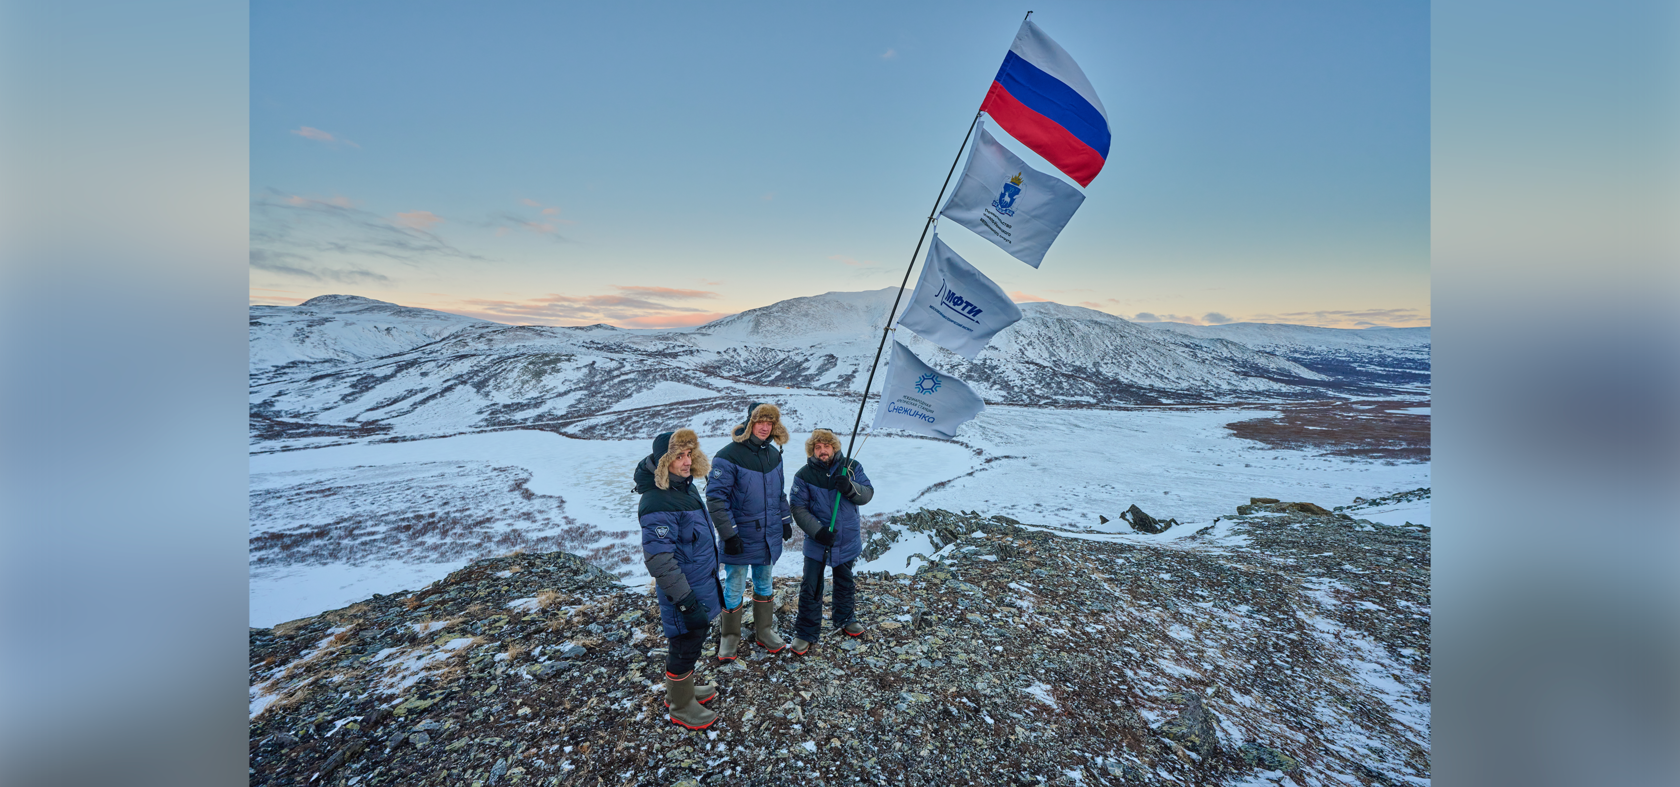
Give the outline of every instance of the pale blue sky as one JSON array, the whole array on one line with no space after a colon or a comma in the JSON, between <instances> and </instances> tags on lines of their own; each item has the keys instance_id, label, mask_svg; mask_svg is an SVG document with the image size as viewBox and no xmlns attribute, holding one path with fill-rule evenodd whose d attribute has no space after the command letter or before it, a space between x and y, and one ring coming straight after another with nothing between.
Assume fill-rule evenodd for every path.
<instances>
[{"instance_id":1,"label":"pale blue sky","mask_svg":"<svg viewBox=\"0 0 1680 787\"><path fill-rule=\"evenodd\" d=\"M1027 7L1003 3L691 6L679 4L592 7L547 3L287 3L254 3L251 12L252 302L287 303L338 291L517 323L646 326L689 324L790 297L897 285L951 159ZM1107 166L1039 271L1021 264L961 228L945 224L940 237L1012 293L1098 308L1130 319L1253 320L1341 326L1429 324L1429 19L1427 2L1201 2L1032 3L1035 21L1079 62L1107 107L1114 139ZM1050 167L1002 133L999 138L1035 166Z\"/></svg>"}]
</instances>

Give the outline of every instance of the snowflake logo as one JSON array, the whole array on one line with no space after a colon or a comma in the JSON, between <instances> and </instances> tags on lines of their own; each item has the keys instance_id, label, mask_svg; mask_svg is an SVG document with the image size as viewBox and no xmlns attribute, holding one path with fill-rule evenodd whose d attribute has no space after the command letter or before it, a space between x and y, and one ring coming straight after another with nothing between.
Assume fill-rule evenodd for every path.
<instances>
[{"instance_id":1,"label":"snowflake logo","mask_svg":"<svg viewBox=\"0 0 1680 787\"><path fill-rule=\"evenodd\" d=\"M921 376L915 384L916 389L920 394L925 395L931 394L937 391L941 385L940 377L937 374L929 373Z\"/></svg>"}]
</instances>

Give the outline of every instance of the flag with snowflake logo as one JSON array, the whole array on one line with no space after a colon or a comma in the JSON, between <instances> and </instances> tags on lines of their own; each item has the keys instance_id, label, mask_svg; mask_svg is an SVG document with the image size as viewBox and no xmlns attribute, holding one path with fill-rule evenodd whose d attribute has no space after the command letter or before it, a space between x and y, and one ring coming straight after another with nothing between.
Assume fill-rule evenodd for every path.
<instances>
[{"instance_id":1,"label":"flag with snowflake logo","mask_svg":"<svg viewBox=\"0 0 1680 787\"><path fill-rule=\"evenodd\" d=\"M901 343L895 340L872 429L892 428L944 439L954 438L958 425L972 419L985 409L982 398L961 380L938 372L926 364Z\"/></svg>"}]
</instances>

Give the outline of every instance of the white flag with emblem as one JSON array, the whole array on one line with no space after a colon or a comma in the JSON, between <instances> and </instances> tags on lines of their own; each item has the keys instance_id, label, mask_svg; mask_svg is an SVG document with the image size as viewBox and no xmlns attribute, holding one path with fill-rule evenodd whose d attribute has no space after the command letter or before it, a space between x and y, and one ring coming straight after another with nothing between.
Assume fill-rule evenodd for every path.
<instances>
[{"instance_id":1,"label":"white flag with emblem","mask_svg":"<svg viewBox=\"0 0 1680 787\"><path fill-rule=\"evenodd\" d=\"M945 245L935 234L916 288L899 324L926 339L972 360L976 358L995 334L1022 317L1022 313L1000 287Z\"/></svg>"},{"instance_id":2,"label":"white flag with emblem","mask_svg":"<svg viewBox=\"0 0 1680 787\"><path fill-rule=\"evenodd\" d=\"M995 140L982 124L962 179L940 214L993 242L1016 258L1037 269L1050 246L1082 203L1085 196L1074 187L1054 176L1033 169Z\"/></svg>"},{"instance_id":3,"label":"white flag with emblem","mask_svg":"<svg viewBox=\"0 0 1680 787\"><path fill-rule=\"evenodd\" d=\"M953 438L958 426L979 414L985 408L981 397L960 380L932 369L895 339L894 345L872 429L893 428L944 439Z\"/></svg>"}]
</instances>

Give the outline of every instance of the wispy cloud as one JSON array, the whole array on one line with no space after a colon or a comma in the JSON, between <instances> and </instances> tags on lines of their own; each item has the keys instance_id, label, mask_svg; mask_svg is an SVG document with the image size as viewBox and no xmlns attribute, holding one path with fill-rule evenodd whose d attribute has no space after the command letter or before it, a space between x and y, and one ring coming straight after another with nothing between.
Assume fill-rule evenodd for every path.
<instances>
[{"instance_id":1,"label":"wispy cloud","mask_svg":"<svg viewBox=\"0 0 1680 787\"><path fill-rule=\"evenodd\" d=\"M429 230L442 219L424 210L388 218L357 207L352 199L339 195L328 198L286 194L270 188L252 203L250 266L255 269L306 280L351 283L390 282L389 276L367 269L368 258L388 259L418 268L441 261L480 260L484 258L456 248Z\"/></svg>"},{"instance_id":2,"label":"wispy cloud","mask_svg":"<svg viewBox=\"0 0 1680 787\"><path fill-rule=\"evenodd\" d=\"M394 220L396 224L418 230L426 231L438 224L444 223L444 219L428 211L414 211L405 213L397 213Z\"/></svg>"},{"instance_id":3,"label":"wispy cloud","mask_svg":"<svg viewBox=\"0 0 1680 787\"><path fill-rule=\"evenodd\" d=\"M1234 322L1233 319L1217 312L1209 312L1203 316L1202 320L1206 323L1211 324L1224 324Z\"/></svg>"},{"instance_id":4,"label":"wispy cloud","mask_svg":"<svg viewBox=\"0 0 1680 787\"><path fill-rule=\"evenodd\" d=\"M524 206L538 209L536 217L530 217L507 211L501 211L491 215L491 224L496 225L495 236L504 238L516 228L552 238L559 242L568 243L569 239L559 234L559 226L573 224L570 220L559 218L562 211L560 207L547 205L537 200L529 198L522 198L518 201Z\"/></svg>"},{"instance_id":5,"label":"wispy cloud","mask_svg":"<svg viewBox=\"0 0 1680 787\"><path fill-rule=\"evenodd\" d=\"M1008 294L1012 301L1019 303L1024 302L1048 302L1049 299L1038 296L1025 293L1021 291L1015 291Z\"/></svg>"},{"instance_id":6,"label":"wispy cloud","mask_svg":"<svg viewBox=\"0 0 1680 787\"><path fill-rule=\"evenodd\" d=\"M898 54L895 49L889 48L879 56L884 60L891 60L896 58Z\"/></svg>"},{"instance_id":7,"label":"wispy cloud","mask_svg":"<svg viewBox=\"0 0 1680 787\"><path fill-rule=\"evenodd\" d=\"M269 272L319 282L334 282L352 284L379 283L390 282L389 276L362 269L347 269L326 267L313 264L307 257L297 254L252 248L249 255L249 267Z\"/></svg>"},{"instance_id":8,"label":"wispy cloud","mask_svg":"<svg viewBox=\"0 0 1680 787\"><path fill-rule=\"evenodd\" d=\"M660 287L636 286L616 286L616 290L635 296L657 299L680 299L713 298L721 297L719 293L703 290L694 290Z\"/></svg>"},{"instance_id":9,"label":"wispy cloud","mask_svg":"<svg viewBox=\"0 0 1680 787\"><path fill-rule=\"evenodd\" d=\"M625 285L613 287L622 294L583 295L579 296L555 294L522 300L473 299L462 302L464 307L454 307L447 310L498 322L523 324L570 325L605 323L622 327L647 328L687 327L706 323L725 316L729 313L707 311L673 304L668 302L721 297L716 292L660 287Z\"/></svg>"},{"instance_id":10,"label":"wispy cloud","mask_svg":"<svg viewBox=\"0 0 1680 787\"><path fill-rule=\"evenodd\" d=\"M360 145L354 142L336 135L332 133L308 126L303 126L288 133L333 146L346 146L359 149Z\"/></svg>"},{"instance_id":11,"label":"wispy cloud","mask_svg":"<svg viewBox=\"0 0 1680 787\"><path fill-rule=\"evenodd\" d=\"M1426 326L1431 322L1428 312L1410 308L1384 308L1379 309L1329 310L1303 311L1274 314L1260 314L1249 317L1249 321L1286 323L1336 328L1395 327L1415 327Z\"/></svg>"},{"instance_id":12,"label":"wispy cloud","mask_svg":"<svg viewBox=\"0 0 1680 787\"><path fill-rule=\"evenodd\" d=\"M311 296L299 295L295 290L270 288L253 287L249 289L248 300L249 305L279 305L286 306L297 305Z\"/></svg>"}]
</instances>

